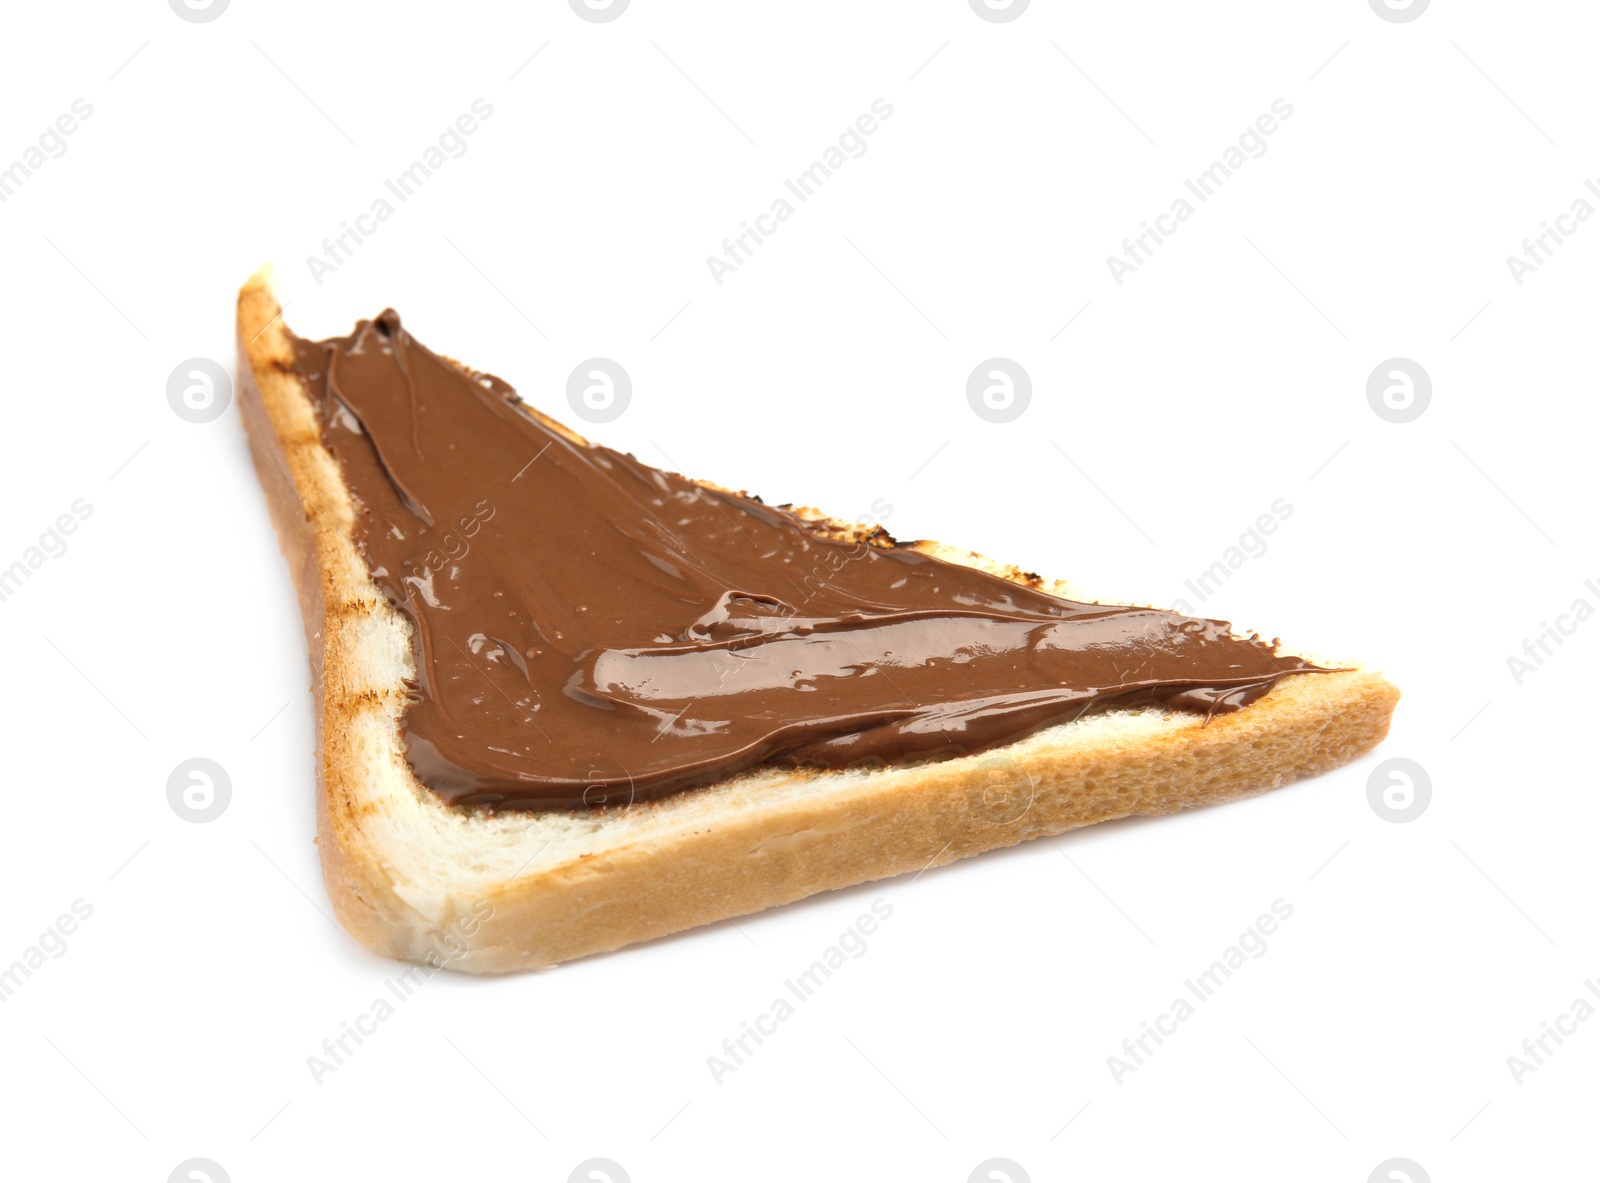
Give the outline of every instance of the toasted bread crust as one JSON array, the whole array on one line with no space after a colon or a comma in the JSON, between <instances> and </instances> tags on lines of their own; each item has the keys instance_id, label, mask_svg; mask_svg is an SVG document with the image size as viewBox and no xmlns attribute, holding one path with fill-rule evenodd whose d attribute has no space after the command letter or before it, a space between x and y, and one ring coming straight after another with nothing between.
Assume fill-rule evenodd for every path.
<instances>
[{"instance_id":1,"label":"toasted bread crust","mask_svg":"<svg viewBox=\"0 0 1600 1183\"><path fill-rule=\"evenodd\" d=\"M884 770L839 773L762 769L672 798L584 815L486 815L448 808L414 778L404 759L399 722L411 656L404 622L381 597L353 540L355 511L335 461L321 443L316 411L293 367L292 347L265 269L244 285L238 301L239 401L256 468L300 598L311 662L317 719L318 840L327 890L340 923L364 946L387 955L483 973L533 969L759 910L826 890L947 863L972 854L1132 814L1155 814L1243 797L1332 769L1368 751L1385 737L1399 693L1380 674L1366 669L1287 677L1251 707L1209 720L1156 711L1122 712L1054 727L991 753ZM923 543L931 552L1031 583L1039 578L938 544ZM998 806L984 797L985 777L998 768L1012 795Z\"/></svg>"}]
</instances>

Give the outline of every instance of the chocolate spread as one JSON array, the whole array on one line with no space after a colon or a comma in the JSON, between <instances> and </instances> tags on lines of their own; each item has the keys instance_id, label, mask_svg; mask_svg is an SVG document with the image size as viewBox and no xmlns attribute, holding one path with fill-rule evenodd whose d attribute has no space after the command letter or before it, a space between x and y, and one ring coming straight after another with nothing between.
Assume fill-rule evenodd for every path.
<instances>
[{"instance_id":1,"label":"chocolate spread","mask_svg":"<svg viewBox=\"0 0 1600 1183\"><path fill-rule=\"evenodd\" d=\"M402 718L407 757L419 779L449 804L523 810L573 809L660 798L767 762L821 768L893 764L982 751L1086 714L1147 705L1203 714L1235 711L1262 696L1283 676L1316 668L1217 622L1154 609L1079 603L926 554L879 531L852 535L744 494L718 490L582 440L531 412L505 383L430 353L387 311L343 338L296 342L296 367L320 409L321 433L357 503L356 542L384 596L412 622L416 674ZM841 447L823 426L790 430L788 446Z\"/></svg>"}]
</instances>

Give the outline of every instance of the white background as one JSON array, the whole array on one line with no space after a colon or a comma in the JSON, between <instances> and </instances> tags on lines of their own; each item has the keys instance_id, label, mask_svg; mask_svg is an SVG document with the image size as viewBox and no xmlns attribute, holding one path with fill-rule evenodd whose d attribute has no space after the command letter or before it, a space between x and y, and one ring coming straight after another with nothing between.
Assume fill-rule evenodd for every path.
<instances>
[{"instance_id":1,"label":"white background","mask_svg":"<svg viewBox=\"0 0 1600 1183\"><path fill-rule=\"evenodd\" d=\"M604 1155L635 1179L965 1178L982 1159L1008 1157L1034 1178L1365 1180L1380 1160L1413 1158L1435 1181L1572 1176L1591 1148L1600 1022L1587 1022L1519 1085L1506 1058L1566 1011L1600 969L1592 921L1595 775L1585 751L1600 623L1587 622L1518 686L1506 661L1600 577L1592 532L1597 218L1518 286L1504 261L1598 178L1590 5L1439 1L1412 23L1382 21L1365 3L1034 4L1013 23L984 22L962 1L635 4L612 24L585 23L559 0L445 5L236 1L210 24L143 3L9 6L0 87L0 164L19 157L79 97L94 113L0 208L6 380L0 567L19 559L77 498L93 512L0 608L10 806L0 843L0 965L11 963L80 898L94 913L0 1007L7 1175L164 1181L178 1161L205 1155L236 1180L478 1177L562 1181L580 1160ZM560 416L570 368L594 354L618 359L635 382L628 413L592 434L651 462L854 517L882 498L897 536L946 538L1110 595L1170 603L1279 497L1293 514L1202 610L1386 672L1405 694L1381 752L1340 771L1243 804L1095 828L520 978L436 977L319 1086L306 1059L378 998L397 966L356 949L329 920L313 838L312 702L298 613L233 410L197 426L168 408L167 375L190 356L231 361L234 290L266 258L278 262L297 331L328 335L392 303L426 344L501 375ZM868 947L720 1086L707 1060L878 897L895 910ZM494 113L447 166L319 287L304 262L481 96ZM895 111L854 159L720 287L705 262L881 96ZM1142 1068L1115 1083L1106 1060L1280 896L1295 914ZM1105 262L1280 97L1294 116L1120 287ZM1027 367L1034 401L1012 424L982 422L965 403L967 373L995 354ZM168 808L166 776L192 755L226 767L234 799L218 821L194 826ZM1423 764L1434 796L1417 821L1392 825L1368 807L1368 773L1389 755ZM1432 375L1433 402L1413 423L1387 423L1366 402L1367 374L1400 355Z\"/></svg>"}]
</instances>

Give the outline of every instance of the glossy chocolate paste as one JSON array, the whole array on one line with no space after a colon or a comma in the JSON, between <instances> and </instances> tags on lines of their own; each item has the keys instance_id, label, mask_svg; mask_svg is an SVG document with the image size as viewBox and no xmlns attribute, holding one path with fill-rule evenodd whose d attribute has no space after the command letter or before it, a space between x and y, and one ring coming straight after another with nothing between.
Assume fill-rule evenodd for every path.
<instances>
[{"instance_id":1,"label":"glossy chocolate paste","mask_svg":"<svg viewBox=\"0 0 1600 1183\"><path fill-rule=\"evenodd\" d=\"M980 751L1092 712L1151 705L1208 715L1236 710L1262 696L1283 676L1315 668L1216 622L1152 609L1077 603L921 553L879 531L863 542L749 496L711 489L604 447L580 442L530 412L505 383L442 359L414 340L390 310L341 339L296 342L296 368L320 407L322 436L357 503L356 541L385 597L413 623L416 674L402 718L407 757L420 780L449 804L525 810L572 809L658 798L768 762L823 768L906 762ZM784 446L836 449L843 442L825 426L801 423ZM1051 507L1052 523L1071 509Z\"/></svg>"}]
</instances>

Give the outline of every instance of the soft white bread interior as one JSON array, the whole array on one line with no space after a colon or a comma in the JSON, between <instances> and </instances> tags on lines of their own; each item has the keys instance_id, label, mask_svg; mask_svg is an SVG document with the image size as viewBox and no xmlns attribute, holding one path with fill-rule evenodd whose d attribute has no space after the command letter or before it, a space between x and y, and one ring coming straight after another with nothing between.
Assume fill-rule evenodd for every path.
<instances>
[{"instance_id":1,"label":"soft white bread interior","mask_svg":"<svg viewBox=\"0 0 1600 1183\"><path fill-rule=\"evenodd\" d=\"M834 772L762 768L660 801L595 811L490 814L447 807L414 777L405 757L400 724L406 680L414 674L409 622L383 600L352 537L355 509L336 462L321 442L316 408L293 366L292 346L265 268L241 288L238 307L240 405L257 470L300 597L310 652L317 723L318 840L327 890L340 923L363 945L391 956L480 973L533 969L792 901L814 893L922 868L1105 820L1236 799L1334 768L1369 750L1385 736L1399 694L1380 674L1363 668L1289 677L1244 710L1212 718L1155 709L1115 712L1056 726L995 751L900 768ZM939 557L1022 579L1021 574L955 548L925 543ZM1066 584L1046 584L1044 589L1085 600Z\"/></svg>"}]
</instances>

